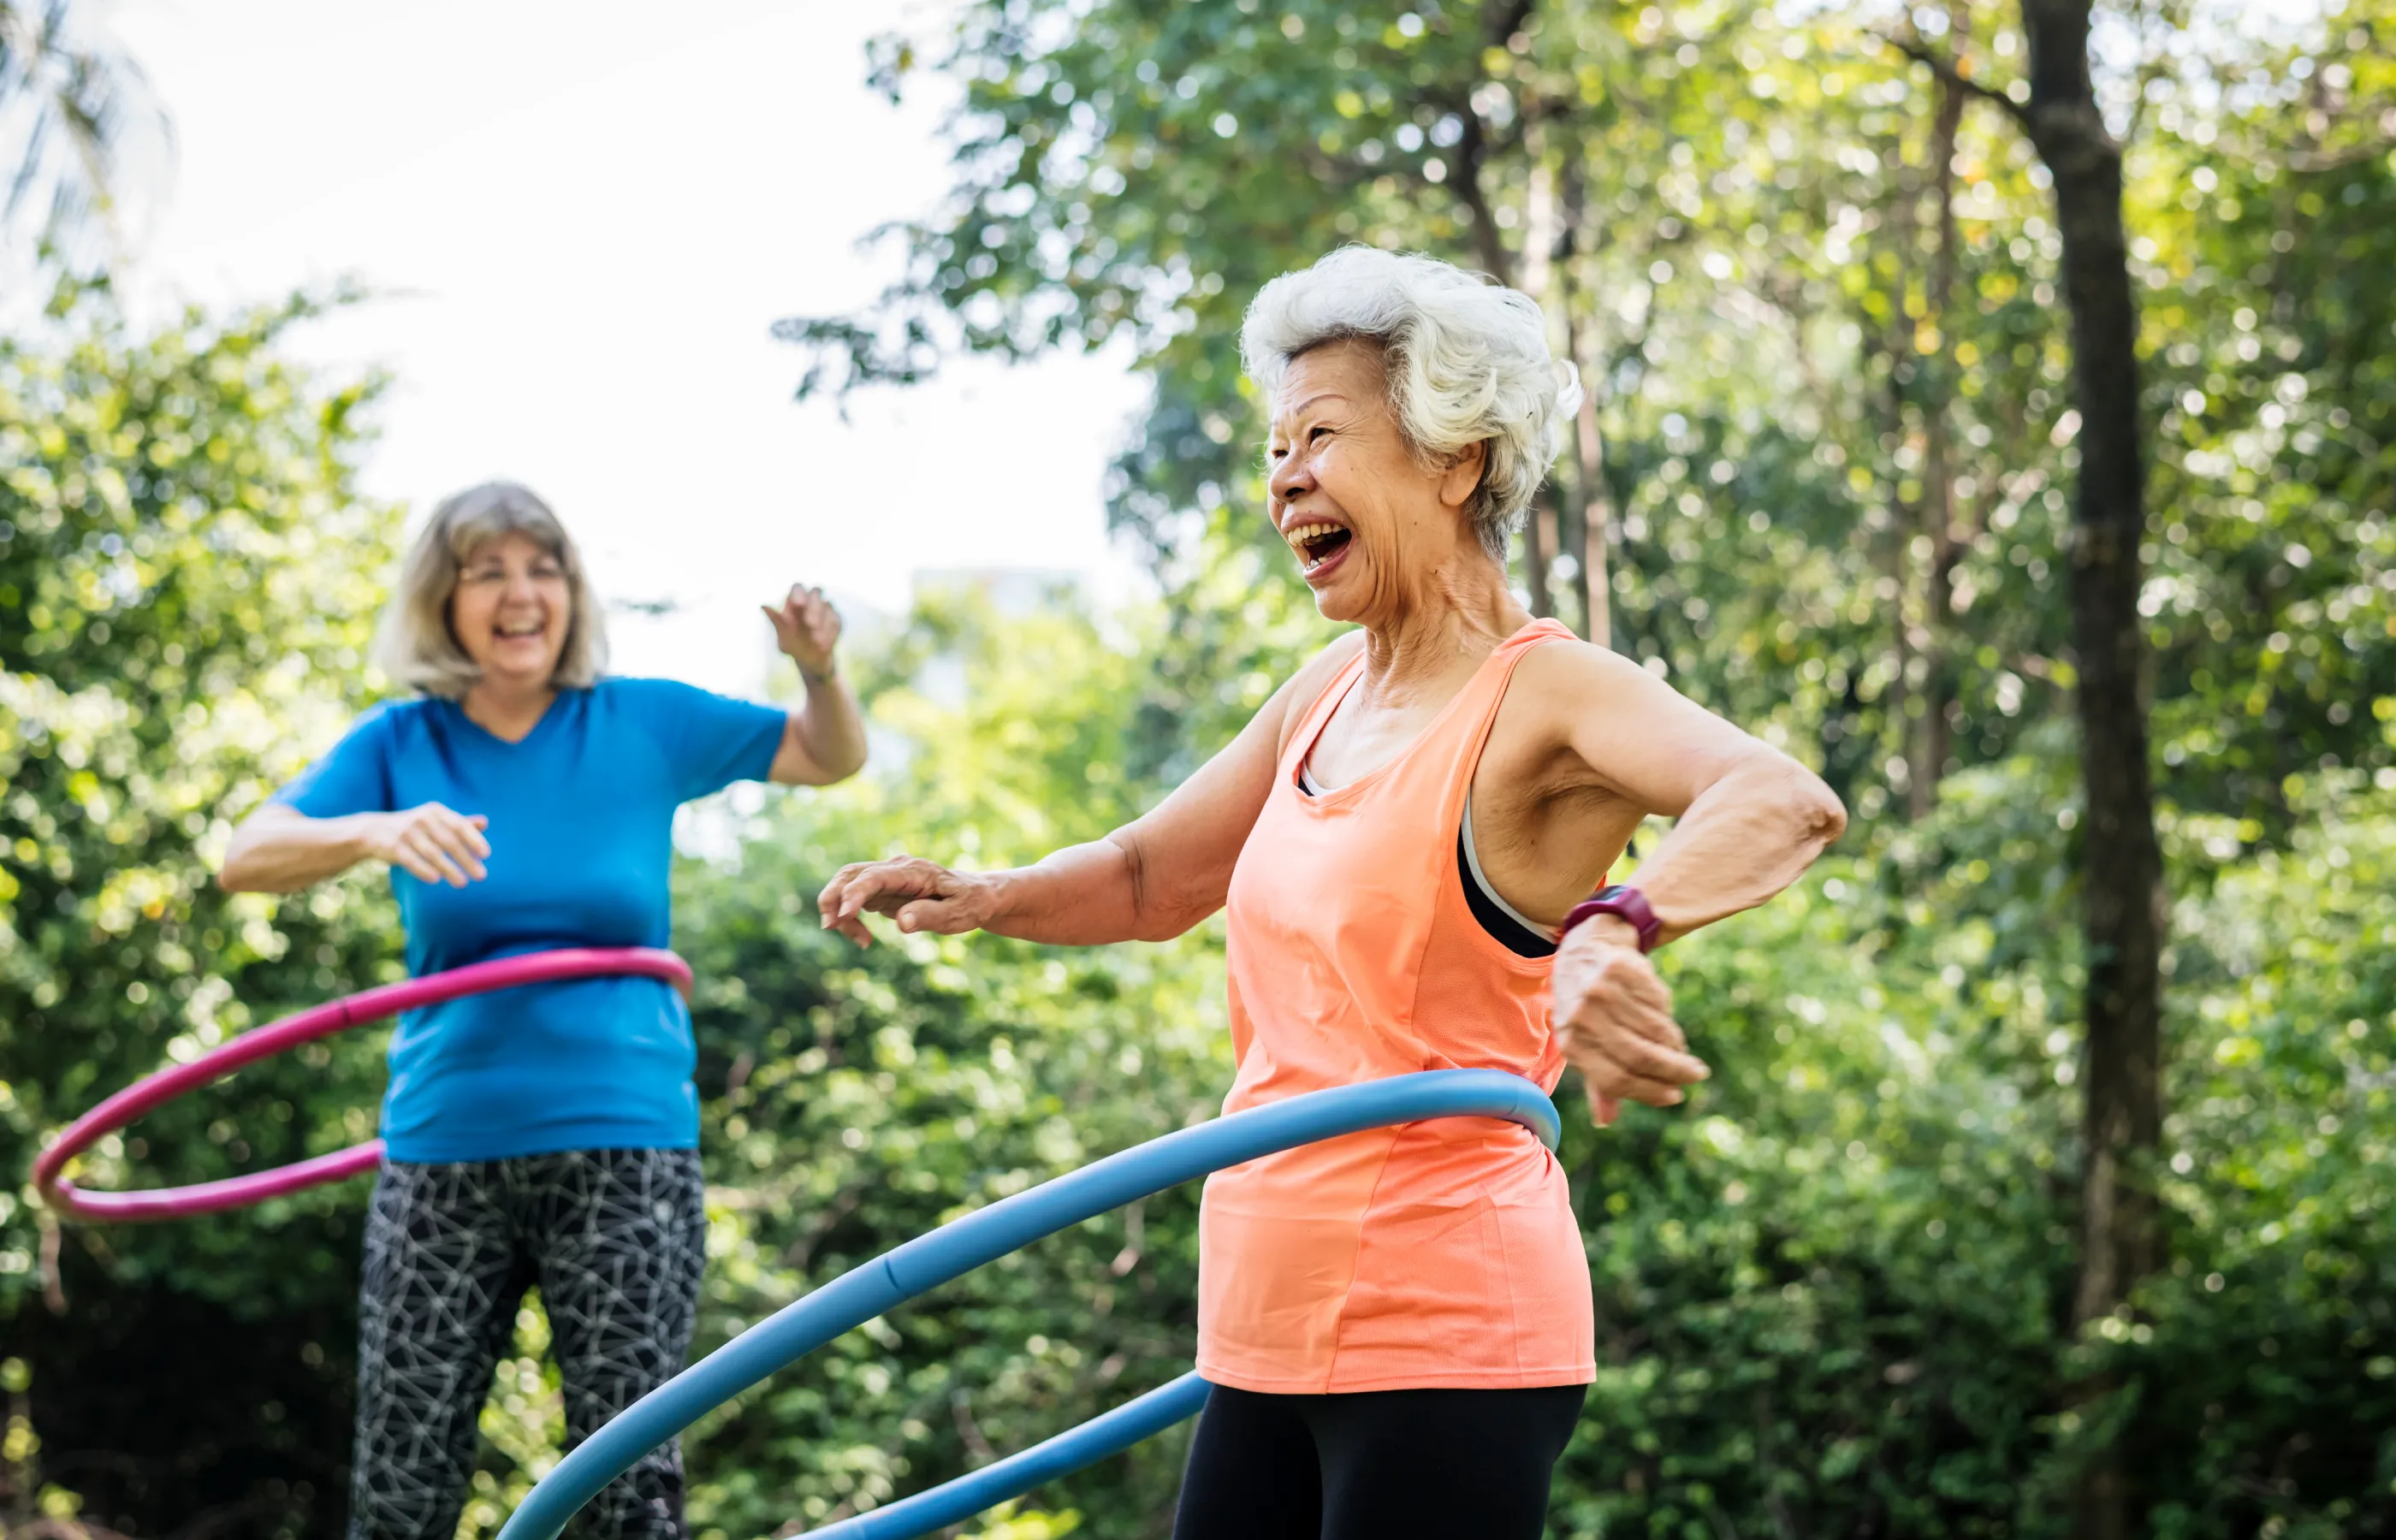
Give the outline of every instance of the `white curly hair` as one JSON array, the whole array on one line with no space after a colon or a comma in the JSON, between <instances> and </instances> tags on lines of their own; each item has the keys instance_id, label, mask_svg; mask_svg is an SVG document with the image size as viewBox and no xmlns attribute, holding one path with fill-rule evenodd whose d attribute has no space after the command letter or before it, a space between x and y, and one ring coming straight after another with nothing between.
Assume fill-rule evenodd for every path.
<instances>
[{"instance_id":1,"label":"white curly hair","mask_svg":"<svg viewBox=\"0 0 2396 1540\"><path fill-rule=\"evenodd\" d=\"M1509 536L1521 523L1563 444L1565 424L1579 403L1580 389L1573 366L1551 356L1545 316L1533 298L1433 258L1351 245L1265 285L1247 310L1241 339L1245 372L1270 395L1293 360L1314 347L1349 339L1372 342L1383 352L1390 405L1412 451L1433 464L1448 463L1475 443L1486 444L1484 472L1465 510L1489 555L1503 563Z\"/></svg>"}]
</instances>

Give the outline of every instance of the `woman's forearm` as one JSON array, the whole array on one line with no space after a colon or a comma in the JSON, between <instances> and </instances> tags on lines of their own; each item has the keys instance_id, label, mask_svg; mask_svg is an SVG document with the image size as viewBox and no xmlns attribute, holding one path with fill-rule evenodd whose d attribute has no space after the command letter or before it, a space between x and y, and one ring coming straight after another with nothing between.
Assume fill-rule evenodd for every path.
<instances>
[{"instance_id":1,"label":"woman's forearm","mask_svg":"<svg viewBox=\"0 0 2396 1540\"><path fill-rule=\"evenodd\" d=\"M1146 934L1141 924L1137 867L1128 849L1111 837L1055 851L1035 865L986 874L992 886L989 917L980 927L993 934L1048 944L1101 945L1128 940L1163 938Z\"/></svg>"},{"instance_id":2,"label":"woman's forearm","mask_svg":"<svg viewBox=\"0 0 2396 1540\"><path fill-rule=\"evenodd\" d=\"M1153 809L1100 840L1062 849L1030 867L983 873L961 872L914 856L897 856L842 868L817 897L821 922L864 946L873 941L863 917L869 913L891 916L902 932L955 935L977 929L1051 945L1099 945L1129 940L1165 940L1179 936L1222 907L1237 859L1269 792L1276 761L1282 712L1293 686L1285 684L1233 741Z\"/></svg>"},{"instance_id":3,"label":"woman's forearm","mask_svg":"<svg viewBox=\"0 0 2396 1540\"><path fill-rule=\"evenodd\" d=\"M845 682L835 674L804 676L808 698L799 716L797 730L809 757L834 780L845 778L863 767L867 755L866 732L859 704Z\"/></svg>"},{"instance_id":4,"label":"woman's forearm","mask_svg":"<svg viewBox=\"0 0 2396 1540\"><path fill-rule=\"evenodd\" d=\"M278 805L261 809L234 830L219 873L220 885L231 892L291 893L338 874L363 860L377 857L376 826L386 815L371 813L316 819Z\"/></svg>"},{"instance_id":5,"label":"woman's forearm","mask_svg":"<svg viewBox=\"0 0 2396 1540\"><path fill-rule=\"evenodd\" d=\"M854 775L865 763L867 750L864 724L856 698L837 674L809 674L802 670L808 697L803 706L786 712L782 736L767 777L782 785L831 785Z\"/></svg>"},{"instance_id":6,"label":"woman's forearm","mask_svg":"<svg viewBox=\"0 0 2396 1540\"><path fill-rule=\"evenodd\" d=\"M1694 799L1654 855L1640 864L1631 882L1646 897L1669 939L1763 903L1792 883L1845 828L1845 814L1834 794L1810 771L1779 754L1759 754L1736 766Z\"/></svg>"},{"instance_id":7,"label":"woman's forearm","mask_svg":"<svg viewBox=\"0 0 2396 1540\"><path fill-rule=\"evenodd\" d=\"M1164 890L1142 857L1141 830L1135 824L1092 843L1059 849L1033 866L986 874L992 886L986 931L1017 938L1060 945L1101 945L1131 940L1162 941L1179 936L1222 906L1220 893Z\"/></svg>"}]
</instances>

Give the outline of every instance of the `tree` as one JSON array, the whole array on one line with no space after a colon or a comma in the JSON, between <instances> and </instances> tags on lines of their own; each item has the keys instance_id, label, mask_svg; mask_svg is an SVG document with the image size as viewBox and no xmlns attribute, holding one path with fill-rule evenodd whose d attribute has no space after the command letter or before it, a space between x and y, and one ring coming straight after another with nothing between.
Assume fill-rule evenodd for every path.
<instances>
[{"instance_id":1,"label":"tree","mask_svg":"<svg viewBox=\"0 0 2396 1540\"><path fill-rule=\"evenodd\" d=\"M214 318L195 312L146 336L128 328L105 288L67 283L31 335L0 342L0 1167L22 1177L41 1139L109 1092L258 1022L399 972L388 901L353 883L281 905L218 891L207 855L237 818L339 731L364 694L362 661L395 511L358 497L353 479L377 381L322 377L282 357L278 342L323 306L313 299ZM322 1191L201 1225L65 1228L23 1190L0 1194L0 1368L22 1398L29 1447L0 1505L8 1522L87 1503L93 1522L131 1533L200 1521L272 1530L339 1507L346 1421L355 1189ZM161 1110L86 1160L85 1179L99 1187L207 1180L319 1153L368 1136L379 1069L375 1043L335 1040Z\"/></svg>"},{"instance_id":2,"label":"tree","mask_svg":"<svg viewBox=\"0 0 2396 1540\"><path fill-rule=\"evenodd\" d=\"M91 8L62 0L0 0L0 171L7 189L0 203L0 246L51 246L87 266L126 237L124 167L129 148L154 154L170 149L169 130L136 62L92 29L79 24Z\"/></svg>"},{"instance_id":3,"label":"tree","mask_svg":"<svg viewBox=\"0 0 2396 1540\"><path fill-rule=\"evenodd\" d=\"M712 1244L699 1348L957 1211L1210 1112L1222 1090L1219 936L1095 952L916 936L860 955L813 932L805 897L835 865L899 844L968 864L1019 860L1146 807L1239 725L1325 632L1256 512L1255 413L1228 343L1252 285L1351 237L1503 264L1542 294L1593 399L1552 501L1549 602L1572 619L1610 593L1612 641L1710 706L1822 764L1857 811L1849 841L1790 896L1662 954L1685 1020L1719 1072L1687 1109L1568 1133L1562 1156L1591 1246L1602 1370L1555 1486L1555 1533L2059 1538L2082 1513L2180 1540L2268 1533L2349 1540L2396 1533L2396 1233L2383 1196L2396 1089L2396 176L2389 0L2191 38L2170 7L2109 11L2124 43L2094 82L2114 127L2148 475L2135 610L2153 676L2154 820L2171 891L2159 1146L2141 1168L2160 1263L2110 1312L2083 1319L2088 949L2067 915L2089 870L2072 484L2087 465L2056 174L2013 113L1977 100L2029 57L2015 7L1812 8L1758 5L1283 6L993 0L944 12L957 29L878 50L892 81L943 72L961 94L954 198L905 233L914 262L886 310L796 327L826 371L921 372L959 344L1024 353L1098 334L1134 341L1157 390L1117 469L1116 512L1156 555L1164 601L1102 614L1061 595L1015 619L947 595L857 658L885 754L845 787L699 814L736 837L681 869L676 945L694 960ZM380 978L397 961L376 883L244 908L206 892L193 848L339 724L380 547L337 486L357 443L345 383L293 371L232 318L130 337L88 296L0 366L0 665L6 668L0 977L0 1160L203 1031ZM355 1188L203 1228L50 1231L0 1201L0 1389L14 1397L0 1513L64 1511L145 1536L197 1516L222 1534L331 1533L342 1454ZM1194 1305L1194 1188L1079 1227L864 1329L701 1424L690 1441L693 1520L738 1540L862 1508L1026 1445L1183 1367ZM200 1177L341 1142L372 1103L374 1043L239 1078L99 1155L96 1183ZM467 1528L486 1535L561 1434L531 1309L495 1397ZM1169 1440L1032 1495L1023 1531L1162 1535L1178 1464ZM160 672L167 645L207 652L206 682ZM1479 133L1477 209L1458 182L1469 114ZM1954 66L1946 76L1885 46L1874 25ZM68 1313L44 1300L47 1241Z\"/></svg>"},{"instance_id":4,"label":"tree","mask_svg":"<svg viewBox=\"0 0 2396 1540\"><path fill-rule=\"evenodd\" d=\"M2143 550L2156 399L2143 394L2134 283L2187 294L2243 266L2128 241L2124 199L2160 214L2178 190L2132 187L2091 73L2089 0L2030 0L2016 28L1978 26L1963 3L1907 14L1896 40L1928 64L1927 86L1873 72L1871 36L1835 17L1578 4L1169 12L1126 1L1086 7L971 7L947 39L885 48L885 79L932 67L963 84L953 202L906 232L914 263L876 315L791 325L845 381L909 378L934 365L944 339L1016 353L1131 332L1158 394L1124 462L1118 513L1170 554L1257 494L1228 449L1248 412L1224 349L1240 302L1265 272L1311 259L1331 237L1419 246L1540 286L1609 430L1585 432L1576 496L1542 511L1524 577L1536 586L1576 550L1567 521L1612 524L1613 636L1711 705L1804 742L1870 819L1893 793L1933 842L1959 838L1937 811L1949 776L2057 752L2047 724L2077 724L2078 805L2062 807L2082 902L2081 1255L2059 1322L2086 1335L2115 1321L2161 1257L2152 1172L2162 1138L2162 862L2148 742L2147 651L2169 643L2174 670L2216 692L2237 674L2216 645L2285 653L2303 698L2227 712L2217 692L2186 706L2250 765L2386 762L2371 732L2288 740L2246 725L2263 712L2325 723L2343 670L2378 678L2379 640L2360 627L2348 653L2259 617L2376 608L2374 554L2314 581L2262 565L2247 602L2171 609L2203 624L2150 627L2169 600L2142 581L2152 561L2200 587L2205 534L2176 520L2170 558ZM2355 6L2289 70L2290 96L2231 89L2263 61L2246 43L2211 72L2223 101L2269 116L2309 81L2307 147L2290 159L2374 178L2367 71L2328 60L2368 44L2370 18ZM2131 20L2139 52L2122 101L2158 100L2191 57L2170 7ZM2094 1464L2078 1506L2087 1533L2132 1523L2128 1440ZM2218 761L2176 760L2175 795L2193 805L2241 794ZM2341 282L2335 299L2368 337L2380 302ZM2020 137L1985 133L1963 110L1976 97L1995 103ZM2270 386L2278 418L2309 401L2303 381ZM2221 336L2229 308L2214 298L2186 325ZM1990 60L2023 59L2017 87L1995 89ZM2269 469L2295 493L2323 461ZM2283 259L2306 243L2277 223L2267 237ZM2293 292L2268 313L2304 315Z\"/></svg>"},{"instance_id":5,"label":"tree","mask_svg":"<svg viewBox=\"0 0 2396 1540\"><path fill-rule=\"evenodd\" d=\"M2090 0L2023 0L2030 91L2022 122L2053 177L2071 326L2081 453L2071 549L2072 617L2086 819L2080 861L2086 984L2083 998L2087 1072L2082 1146L2082 1256L2073 1316L2083 1326L2118 1310L2158 1262L2152 1177L2161 1137L2162 873L2152 803L2140 577L2147 435L2139 383L2136 314L2123 220L2122 153L2096 100L2089 67ZM2139 1527L2121 1459L2108 1451L2082 1486L2074 1531L2083 1540L2122 1540Z\"/></svg>"},{"instance_id":6,"label":"tree","mask_svg":"<svg viewBox=\"0 0 2396 1540\"><path fill-rule=\"evenodd\" d=\"M907 275L864 315L792 319L779 330L809 350L803 392L918 378L952 345L1017 355L1128 339L1157 391L1115 471L1113 518L1152 546L1166 575L1195 572L1196 531L1218 526L1264 546L1253 460L1238 447L1254 429L1233 348L1240 310L1259 283L1348 239L1422 248L1537 284L1589 392L1561 488L1541 508L1524 580L1630 654L1691 676L1702 699L1818 749L1826 772L1868 817L1885 795L1920 802L1951 757L1971 764L2005 752L2027 724L2023 668L2046 677L2067 633L2040 545L2057 527L2063 352L2051 325L2043 246L2001 228L2036 207L2023 164L1972 140L1929 154L1934 113L1852 22L1740 4L1715 15L1582 4L1443 7L1158 7L1125 1L1094 8L967 7L948 33L885 40L875 67L891 90L929 71L959 82L954 190L940 210L905 228ZM1949 245L1925 260L1916 165L1976 160ZM1938 485L1973 488L1933 558L1916 558L1926 440L1941 445ZM1775 669L1770 689L1701 664L1730 635ZM1924 323L1932 279L1977 301ZM1972 609L1975 643L1923 618ZM1891 658L1852 655L1860 633L1890 638ZM1935 726L1919 714L1924 695L1942 697Z\"/></svg>"},{"instance_id":7,"label":"tree","mask_svg":"<svg viewBox=\"0 0 2396 1540\"><path fill-rule=\"evenodd\" d=\"M2086 1072L2082 1145L2082 1263L2072 1316L2083 1329L2122 1308L2158 1262L2152 1168L2161 1144L2163 871L2155 828L2148 727L2145 625L2139 610L2148 441L2139 380L2136 309L2124 220L2123 152L2098 103L2089 62L2090 0L2023 0L2028 59L2026 100L1984 85L1976 93L2016 117L2052 176L2072 337L2073 385L2080 452L2070 558L2074 662L2086 820L2080 855ZM2080 1495L2075 1532L2085 1540L2117 1540L2137 1527L2119 1455L2099 1454ZM1908 50L1935 65L1951 94L1974 87L1954 60L1914 43Z\"/></svg>"}]
</instances>

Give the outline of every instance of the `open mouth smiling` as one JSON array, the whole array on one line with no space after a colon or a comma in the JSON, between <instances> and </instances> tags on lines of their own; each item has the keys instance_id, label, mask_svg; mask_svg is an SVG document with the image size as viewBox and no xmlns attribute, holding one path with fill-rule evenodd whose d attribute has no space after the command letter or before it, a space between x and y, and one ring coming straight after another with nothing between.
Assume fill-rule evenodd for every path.
<instances>
[{"instance_id":1,"label":"open mouth smiling","mask_svg":"<svg viewBox=\"0 0 2396 1540\"><path fill-rule=\"evenodd\" d=\"M1285 538L1298 556L1305 571L1311 574L1334 558L1351 543L1353 534L1344 526L1322 521L1309 521L1292 526L1285 532Z\"/></svg>"}]
</instances>

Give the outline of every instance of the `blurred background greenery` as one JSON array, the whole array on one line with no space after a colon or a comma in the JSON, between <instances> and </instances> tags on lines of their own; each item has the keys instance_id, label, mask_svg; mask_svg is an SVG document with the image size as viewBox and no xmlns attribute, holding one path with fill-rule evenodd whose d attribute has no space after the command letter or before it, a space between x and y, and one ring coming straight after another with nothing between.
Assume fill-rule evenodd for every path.
<instances>
[{"instance_id":1,"label":"blurred background greenery","mask_svg":"<svg viewBox=\"0 0 2396 1540\"><path fill-rule=\"evenodd\" d=\"M1516 559L1531 599L1822 770L1855 814L1846 839L1791 895L1663 953L1684 1021L1719 1075L1687 1109L1566 1135L1598 1294L1601 1374L1557 1480L1553 1534L2359 1536L2396 1534L2396 1228L2386 1215L2396 1054L2396 58L2388 0L2258 7L2159 0L2095 10L2095 104L2118 144L2139 381L2135 610L2163 886L2160 1046L2146 1132L2110 1148L2153 1233L2091 1307L2090 1163L2089 815L2073 576L2083 425L2124 404L2075 396L2071 279L2050 161L2030 132L2031 44L2012 3L1871 4L959 0L859 61L887 91L954 90L952 197L897 239L906 275L866 312L783 321L803 390L832 393L923 378L948 358L1128 342L1154 388L1111 480L1111 518L1156 573L1156 596L1126 605L954 584L854 652L883 752L865 778L828 793L714 806L679 876L677 946L695 963L712 1231L701 1348L940 1219L1213 1112L1228 1080L1218 933L1094 952L923 936L859 953L818 935L807 909L832 866L893 848L990 866L1104 832L1189 773L1326 633L1258 514L1258 405L1236 372L1236 318L1259 282L1349 239L1435 251L1539 295L1591 401ZM360 658L404 516L357 491L383 380L300 363L288 342L339 290L137 326L107 283L105 154L113 117L78 92L127 89L125 61L44 47L68 6L0 0L0 122L15 132L11 225L44 288L0 346L0 1164L21 1174L43 1137L104 1093L281 1012L397 973L392 906L372 874L283 902L220 895L207 874L227 829L372 696ZM0 1530L11 1535L329 1536L341 1523L359 1191L326 1190L197 1225L62 1229L20 1188L0 1193ZM1179 1371L1192 1341L1195 1191L1181 1191L1059 1235L868 1327L703 1421L690 1440L693 1531L710 1540L800 1533L1029 1443ZM361 1033L161 1111L86 1163L100 1185L200 1180L334 1148L367 1132L380 1042ZM1165 1535L1183 1441L1168 1436L970 1530L992 1537ZM463 1533L487 1533L554 1454L562 1421L534 1301L485 1419L486 1448Z\"/></svg>"}]
</instances>

